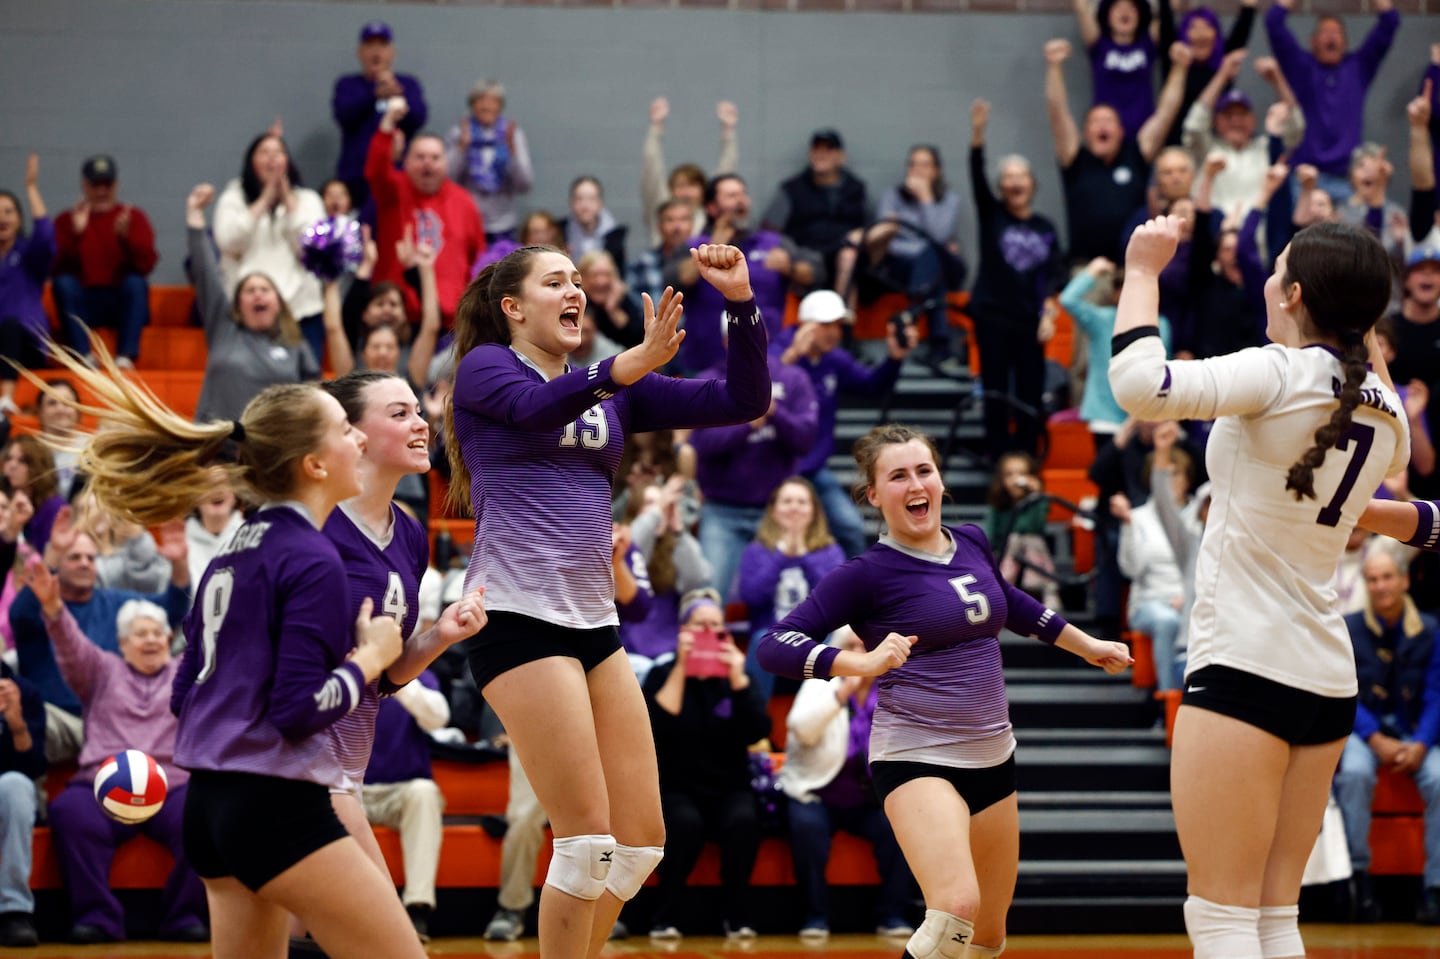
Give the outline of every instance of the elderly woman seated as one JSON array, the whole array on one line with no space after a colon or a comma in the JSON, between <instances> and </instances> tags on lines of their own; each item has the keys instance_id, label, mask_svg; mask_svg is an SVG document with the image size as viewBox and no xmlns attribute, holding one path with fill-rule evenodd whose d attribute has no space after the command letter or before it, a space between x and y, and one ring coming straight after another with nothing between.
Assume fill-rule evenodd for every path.
<instances>
[{"instance_id":1,"label":"elderly woman seated","mask_svg":"<svg viewBox=\"0 0 1440 959\"><path fill-rule=\"evenodd\" d=\"M170 710L170 689L179 661L171 656L171 632L165 610L143 598L126 601L117 612L119 655L100 649L85 636L62 601L59 583L40 557L32 556L25 565L24 580L39 600L60 671L82 703L85 735L77 772L65 789L50 803L50 821L70 900L73 942L86 943L119 941L125 937L125 915L109 883L110 868L119 845L141 833L169 848L176 862L163 890L160 937L180 941L208 941L203 886L185 858L182 840L182 817L188 773L173 763L177 720ZM131 826L108 818L93 796L93 782L101 763L109 756L126 748L147 752L166 772L169 794L160 812L144 823Z\"/></svg>"}]
</instances>

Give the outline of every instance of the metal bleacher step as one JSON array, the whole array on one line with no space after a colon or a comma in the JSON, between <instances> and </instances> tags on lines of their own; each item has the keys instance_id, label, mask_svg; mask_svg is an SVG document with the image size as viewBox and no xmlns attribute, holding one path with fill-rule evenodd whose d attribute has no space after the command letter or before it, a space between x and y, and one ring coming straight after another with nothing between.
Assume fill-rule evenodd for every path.
<instances>
[{"instance_id":1,"label":"metal bleacher step","mask_svg":"<svg viewBox=\"0 0 1440 959\"><path fill-rule=\"evenodd\" d=\"M1058 808L1068 810L1089 809L1093 808L1116 809L1170 808L1171 797L1168 790L1021 790L1017 793L1020 808Z\"/></svg>"},{"instance_id":2,"label":"metal bleacher step","mask_svg":"<svg viewBox=\"0 0 1440 959\"><path fill-rule=\"evenodd\" d=\"M1018 727L1054 727L1067 724L1079 726L1144 728L1153 724L1157 709L1149 692L1124 684L1095 685L1042 683L1013 683L1009 690L1012 723Z\"/></svg>"}]
</instances>

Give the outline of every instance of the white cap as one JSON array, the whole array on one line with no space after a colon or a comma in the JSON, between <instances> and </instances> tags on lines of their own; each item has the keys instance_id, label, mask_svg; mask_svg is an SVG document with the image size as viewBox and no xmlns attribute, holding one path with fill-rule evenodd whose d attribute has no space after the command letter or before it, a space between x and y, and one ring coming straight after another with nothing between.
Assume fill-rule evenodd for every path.
<instances>
[{"instance_id":1,"label":"white cap","mask_svg":"<svg viewBox=\"0 0 1440 959\"><path fill-rule=\"evenodd\" d=\"M806 295L799 304L798 317L800 322L832 323L847 318L849 313L845 301L837 292L830 290L816 290Z\"/></svg>"}]
</instances>

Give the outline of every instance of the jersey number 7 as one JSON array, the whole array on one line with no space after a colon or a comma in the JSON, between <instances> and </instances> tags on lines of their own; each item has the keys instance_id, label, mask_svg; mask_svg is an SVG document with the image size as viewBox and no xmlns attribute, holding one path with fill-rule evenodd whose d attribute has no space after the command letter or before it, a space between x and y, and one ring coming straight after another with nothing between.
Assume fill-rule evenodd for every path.
<instances>
[{"instance_id":1,"label":"jersey number 7","mask_svg":"<svg viewBox=\"0 0 1440 959\"><path fill-rule=\"evenodd\" d=\"M1344 451L1353 445L1354 451L1335 493L1329 504L1319 511L1316 522L1323 526L1336 527L1341 517L1343 506L1359 477L1359 473L1373 446L1376 430L1371 426L1359 423L1352 423L1348 430L1337 440L1335 448L1340 451Z\"/></svg>"}]
</instances>

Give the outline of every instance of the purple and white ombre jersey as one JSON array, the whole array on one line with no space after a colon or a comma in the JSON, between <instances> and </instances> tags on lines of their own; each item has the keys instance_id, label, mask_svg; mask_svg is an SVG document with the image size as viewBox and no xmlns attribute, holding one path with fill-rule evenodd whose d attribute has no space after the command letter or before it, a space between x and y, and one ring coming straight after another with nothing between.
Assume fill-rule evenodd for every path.
<instances>
[{"instance_id":1,"label":"purple and white ombre jersey","mask_svg":"<svg viewBox=\"0 0 1440 959\"><path fill-rule=\"evenodd\" d=\"M262 508L216 555L198 586L195 605L184 621L184 633L191 639L173 684L171 707L179 719L174 762L187 769L244 772L339 786L343 778L326 729L357 706L365 682L360 666L345 659L354 646L354 616L348 603L338 601L347 574L334 544L316 526L311 513L298 503L279 503Z\"/></svg>"},{"instance_id":2,"label":"purple and white ombre jersey","mask_svg":"<svg viewBox=\"0 0 1440 959\"><path fill-rule=\"evenodd\" d=\"M827 678L838 648L823 645L824 636L848 623L871 650L891 632L918 637L907 662L877 679L878 698L870 744L870 761L903 760L979 769L1003 762L1014 750L998 640L1002 627L1052 644L1067 623L1057 614L1001 578L983 532L974 526L946 528L954 547L948 554L931 554L904 547L888 536L823 578L803 603L761 637L758 655L761 666L775 674L797 678Z\"/></svg>"},{"instance_id":3,"label":"purple and white ombre jersey","mask_svg":"<svg viewBox=\"0 0 1440 959\"><path fill-rule=\"evenodd\" d=\"M372 616L389 616L400 621L402 636L409 637L414 630L419 610L419 582L428 564L429 546L423 526L391 503L392 527L384 540L374 537L343 504L330 514L322 532L334 543L344 565L347 579L347 608L352 621L358 616L361 604L368 596L372 601ZM328 728L328 735L344 776L340 790L359 794L374 742L375 721L379 706L379 680L364 687L357 707Z\"/></svg>"},{"instance_id":4,"label":"purple and white ombre jersey","mask_svg":"<svg viewBox=\"0 0 1440 959\"><path fill-rule=\"evenodd\" d=\"M628 433L674 428L726 425L758 418L769 406L771 391L765 329L753 303L728 303L729 353L725 379L682 380L650 373L626 388L611 379L611 359L549 379L522 354L495 343L473 348L458 364L453 398L456 436L471 476L471 504L476 519L474 548L464 584L467 591L484 585L486 609L523 614L569 628L586 629L617 624L611 556L612 531L611 486Z\"/></svg>"}]
</instances>

